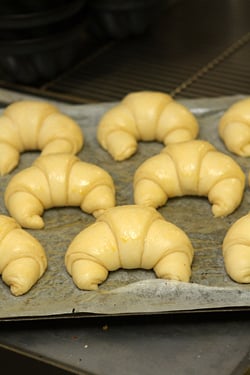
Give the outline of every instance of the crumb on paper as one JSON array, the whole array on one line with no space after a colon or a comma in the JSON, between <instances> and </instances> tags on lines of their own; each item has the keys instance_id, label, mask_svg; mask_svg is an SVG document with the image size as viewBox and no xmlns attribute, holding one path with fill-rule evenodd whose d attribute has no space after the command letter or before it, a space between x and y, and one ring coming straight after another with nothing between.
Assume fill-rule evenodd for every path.
<instances>
[{"instance_id":1,"label":"crumb on paper","mask_svg":"<svg viewBox=\"0 0 250 375\"><path fill-rule=\"evenodd\" d=\"M105 331L107 331L109 328L108 324L106 324L102 326L102 330Z\"/></svg>"}]
</instances>

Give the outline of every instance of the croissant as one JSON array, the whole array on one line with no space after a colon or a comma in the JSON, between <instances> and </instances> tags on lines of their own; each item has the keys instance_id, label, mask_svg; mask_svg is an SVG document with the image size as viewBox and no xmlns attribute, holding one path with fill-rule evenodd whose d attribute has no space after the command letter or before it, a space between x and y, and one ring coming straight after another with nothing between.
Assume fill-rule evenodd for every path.
<instances>
[{"instance_id":1,"label":"croissant","mask_svg":"<svg viewBox=\"0 0 250 375\"><path fill-rule=\"evenodd\" d=\"M115 187L111 176L104 169L93 164L81 161L78 157L72 154L53 154L38 157L32 165L32 166L23 170L12 177L7 185L4 197L6 206L11 216L15 218L22 227L37 229L44 228L44 222L41 216L45 210L53 207L72 206L79 206L84 211L97 216L104 210L115 205Z\"/></svg>"},{"instance_id":2,"label":"croissant","mask_svg":"<svg viewBox=\"0 0 250 375\"><path fill-rule=\"evenodd\" d=\"M250 96L249 98L241 100L233 104L224 114L221 118L219 122L219 134L221 138L224 142L227 148L232 152L240 156L246 157L250 156Z\"/></svg>"},{"instance_id":3,"label":"croissant","mask_svg":"<svg viewBox=\"0 0 250 375\"><path fill-rule=\"evenodd\" d=\"M116 106L111 109L104 114L99 123L97 129L97 138L101 146L110 153L114 160L120 161L128 158L136 152L137 148L137 143L139 140L146 141L151 141L155 140L167 144L196 138L199 130L198 122L191 112L183 105L175 101L168 95L163 93L150 91L143 91L129 94Z\"/></svg>"},{"instance_id":4,"label":"croissant","mask_svg":"<svg viewBox=\"0 0 250 375\"><path fill-rule=\"evenodd\" d=\"M80 232L73 240L66 251L65 258L65 264L68 272L72 277L75 284L79 289L90 290L96 290L99 284L103 282L108 276L108 271L114 271L120 268L129 269L143 268L144 269L153 269L158 277L167 279L171 279L188 282L191 274L191 266L193 258L193 247L187 235L180 229L173 224L165 220L161 214L151 207L142 207L134 205L124 205L108 209L92 224Z\"/></svg>"},{"instance_id":5,"label":"croissant","mask_svg":"<svg viewBox=\"0 0 250 375\"><path fill-rule=\"evenodd\" d=\"M226 216L233 212L240 204L242 199L245 186L245 175L239 165L229 156L218 151L208 142L200 140L193 140L169 145L164 148L162 152L144 161L135 171L133 184L134 188L134 202L140 205L151 206L156 208L163 205L167 202L168 198L187 195L207 196L209 201L212 205L212 211L215 217L222 216Z\"/></svg>"},{"instance_id":6,"label":"croissant","mask_svg":"<svg viewBox=\"0 0 250 375\"><path fill-rule=\"evenodd\" d=\"M81 129L75 121L62 113L53 105L49 103L37 101L19 101L9 105L0 117L0 175L4 175L9 173L18 165L21 153L27 150L42 150L43 155L60 152L64 153L68 152L76 154L82 148L84 139Z\"/></svg>"},{"instance_id":7,"label":"croissant","mask_svg":"<svg viewBox=\"0 0 250 375\"><path fill-rule=\"evenodd\" d=\"M239 219L230 227L225 236L223 242L222 249L224 260L225 267L228 274L233 280L239 283L250 283L250 230L249 232L250 224L250 214L247 214Z\"/></svg>"},{"instance_id":8,"label":"croissant","mask_svg":"<svg viewBox=\"0 0 250 375\"><path fill-rule=\"evenodd\" d=\"M41 277L44 273L47 267L47 260L45 252L39 241L34 238L31 234L22 229L15 219L4 215L0 215L0 273L4 282L10 286L11 293L16 296L22 295L29 291L32 287Z\"/></svg>"}]
</instances>

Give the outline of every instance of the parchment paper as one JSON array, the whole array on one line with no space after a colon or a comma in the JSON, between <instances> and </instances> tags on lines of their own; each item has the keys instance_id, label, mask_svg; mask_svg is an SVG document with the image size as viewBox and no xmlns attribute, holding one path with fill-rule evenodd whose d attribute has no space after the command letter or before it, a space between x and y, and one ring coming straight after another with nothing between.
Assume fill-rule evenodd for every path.
<instances>
[{"instance_id":1,"label":"parchment paper","mask_svg":"<svg viewBox=\"0 0 250 375\"><path fill-rule=\"evenodd\" d=\"M207 198L193 197L172 198L159 210L167 220L177 225L187 233L195 250L191 282L187 283L157 279L153 271L137 270L121 270L110 273L108 279L100 286L98 291L81 291L73 283L64 266L64 255L69 244L77 233L96 220L92 216L84 213L79 208L67 207L45 211L43 216L46 227L42 230L27 230L41 242L46 251L48 259L48 268L45 274L26 295L15 297L11 295L9 288L0 279L0 320L32 318L67 317L89 313L100 314L130 314L167 312L221 308L250 307L250 285L243 285L233 282L225 272L221 248L222 241L230 225L250 210L250 188L246 187L242 204L234 213L225 218L214 218ZM139 143L138 152L128 160L121 162L114 162L110 155L99 146L96 139L96 126L101 115L116 103L110 103L83 105L70 105L58 102L57 104L63 112L74 118L82 128L85 138L85 145L78 155L82 160L96 164L107 170L113 178L117 189L117 205L133 203L132 181L135 170L144 160L160 151L164 145L155 142ZM232 103L240 99L243 95L228 97L180 100L197 116L200 126L199 138L206 140L215 145L217 149L230 155L240 164L247 175L250 170L250 160L234 156L227 151L218 136L217 126L219 118ZM10 178L21 169L29 167L40 152L26 152L21 155L20 164L11 174L0 178L0 213L8 215L3 199L4 190ZM0 90L0 99L9 102L28 97L21 94Z\"/></svg>"}]
</instances>

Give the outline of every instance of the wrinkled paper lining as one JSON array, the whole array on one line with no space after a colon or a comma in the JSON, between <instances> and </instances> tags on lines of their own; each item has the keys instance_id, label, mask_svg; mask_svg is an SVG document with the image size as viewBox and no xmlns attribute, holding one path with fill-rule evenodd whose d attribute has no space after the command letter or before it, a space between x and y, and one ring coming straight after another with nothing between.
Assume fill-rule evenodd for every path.
<instances>
[{"instance_id":1,"label":"wrinkled paper lining","mask_svg":"<svg viewBox=\"0 0 250 375\"><path fill-rule=\"evenodd\" d=\"M206 197L184 197L170 199L164 207L159 208L159 212L168 220L180 227L189 237L195 250L191 282L187 283L157 279L153 271L123 269L110 273L108 279L100 286L98 291L81 291L73 283L64 266L64 255L69 244L76 235L88 225L94 222L92 215L85 214L77 207L69 207L47 210L44 214L45 228L41 230L27 230L39 240L44 247L48 258L48 268L45 274L26 295L15 297L11 295L9 288L0 280L0 319L27 318L71 316L75 314L127 314L148 313L241 307L250 307L250 285L243 285L233 282L225 272L221 248L222 241L230 225L242 216L248 213L250 205L250 190L247 186L242 203L234 213L225 218L213 218L211 207ZM142 162L162 149L163 145L155 142L139 143L137 153L128 160L121 162L114 162L110 155L99 146L96 139L96 127L99 119L106 110L112 107L115 103L109 103L78 105L71 105L53 101L62 111L76 120L82 128L85 138L85 145L78 155L82 160L96 164L107 170L113 178L117 189L117 205L133 203L132 181L135 170ZM179 100L196 115L200 125L199 138L210 141L219 150L232 156L241 166L247 175L250 170L250 160L238 157L229 153L219 138L217 128L219 118L229 106L243 96L237 96ZM6 185L11 177L22 169L30 166L40 152L26 152L21 155L19 167L9 175L0 178L0 206L1 214L8 214L3 201L3 196ZM7 103L31 97L5 90L0 90L0 100Z\"/></svg>"}]
</instances>

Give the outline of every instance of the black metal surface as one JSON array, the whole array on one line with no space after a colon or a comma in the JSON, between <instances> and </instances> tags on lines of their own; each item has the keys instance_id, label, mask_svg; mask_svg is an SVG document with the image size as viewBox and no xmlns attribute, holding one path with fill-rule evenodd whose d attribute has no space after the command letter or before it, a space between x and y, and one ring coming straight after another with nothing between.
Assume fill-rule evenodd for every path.
<instances>
[{"instance_id":1,"label":"black metal surface","mask_svg":"<svg viewBox=\"0 0 250 375\"><path fill-rule=\"evenodd\" d=\"M213 315L203 315L197 314L144 317L128 317L104 318L89 320L74 319L70 320L42 322L38 324L34 322L23 322L8 324L1 324L1 335L0 346L8 347L25 355L27 360L31 357L46 361L78 374L109 375L113 373L123 375L163 375L167 374L176 375L243 375L249 364L249 331L250 325L249 314L240 314L230 313L226 315L220 313Z\"/></svg>"},{"instance_id":2,"label":"black metal surface","mask_svg":"<svg viewBox=\"0 0 250 375\"><path fill-rule=\"evenodd\" d=\"M127 92L148 89L158 90L191 97L206 96L207 92L207 85L202 84L192 92L192 83L200 79L205 75L209 81L213 80L212 70L218 65L223 73L228 58L235 54L250 41L246 36L249 25L241 21L240 28L237 21L237 14L227 13L224 1L217 2L213 9L214 15L211 11L211 1L190 1L178 3L175 7L166 9L155 28L149 33L138 38L121 41L112 44L98 55L81 62L78 68L66 74L60 79L43 86L46 90L59 92L63 94L69 94L82 100L103 101L117 100L124 96ZM233 70L235 80L238 84L237 88L233 87L229 90L224 89L223 82L227 81L225 74L217 75L214 82L222 81L222 85L209 94L215 96L238 92L246 92L245 84L241 85L241 81L237 79L238 75L244 76L250 73L250 65L245 63L246 71L241 70L242 59L235 59ZM225 22L231 25L230 33L224 33ZM228 7L232 6L232 3L227 1ZM199 17L194 16L197 12ZM182 94L183 85L185 89Z\"/></svg>"},{"instance_id":3,"label":"black metal surface","mask_svg":"<svg viewBox=\"0 0 250 375\"><path fill-rule=\"evenodd\" d=\"M250 94L250 32L248 32L227 49L220 55L204 67L195 75L185 82L184 82L175 90L173 94L176 95L180 94L186 97L196 97L203 96L210 97L237 94Z\"/></svg>"},{"instance_id":4,"label":"black metal surface","mask_svg":"<svg viewBox=\"0 0 250 375\"><path fill-rule=\"evenodd\" d=\"M168 0L157 23L143 35L119 40L109 40L97 45L93 52L78 62L78 64L56 79L48 82L37 88L0 82L1 86L70 102L81 103L120 100L127 92L148 89L168 92L177 97L221 96L239 93L250 94L249 78L250 74L250 27L249 23L250 5L249 0L199 0L175 1L168 5Z\"/></svg>"},{"instance_id":5,"label":"black metal surface","mask_svg":"<svg viewBox=\"0 0 250 375\"><path fill-rule=\"evenodd\" d=\"M44 361L39 361L31 356L27 355L27 356L20 352L8 347L0 347L0 355L2 367L7 372L11 375L19 371L23 373L30 373L52 375L68 375L73 373L66 370L48 363ZM85 373L85 375L91 375L86 373Z\"/></svg>"}]
</instances>

